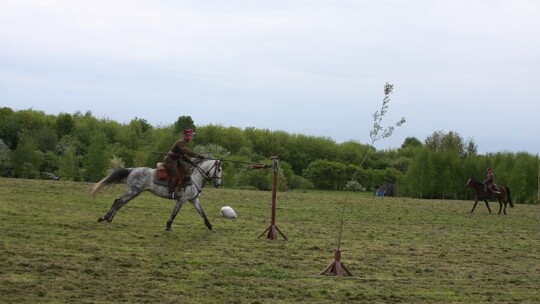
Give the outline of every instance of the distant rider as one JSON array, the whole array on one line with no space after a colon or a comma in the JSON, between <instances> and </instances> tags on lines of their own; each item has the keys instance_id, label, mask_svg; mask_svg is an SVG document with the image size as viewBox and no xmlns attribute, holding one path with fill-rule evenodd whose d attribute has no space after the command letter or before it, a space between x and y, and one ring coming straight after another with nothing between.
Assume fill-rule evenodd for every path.
<instances>
[{"instance_id":1,"label":"distant rider","mask_svg":"<svg viewBox=\"0 0 540 304\"><path fill-rule=\"evenodd\" d=\"M486 191L490 193L491 195L491 192L497 194L501 193L495 189L494 188L494 181L495 175L490 167L488 167L487 170L487 174L486 179L484 182L484 191Z\"/></svg>"}]
</instances>

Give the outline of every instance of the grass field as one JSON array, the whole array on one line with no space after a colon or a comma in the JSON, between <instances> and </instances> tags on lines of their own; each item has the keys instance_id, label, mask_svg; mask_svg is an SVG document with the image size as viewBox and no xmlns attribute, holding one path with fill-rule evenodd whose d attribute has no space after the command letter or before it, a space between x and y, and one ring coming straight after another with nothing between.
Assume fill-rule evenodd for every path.
<instances>
[{"instance_id":1,"label":"grass field","mask_svg":"<svg viewBox=\"0 0 540 304\"><path fill-rule=\"evenodd\" d=\"M54 181L0 179L0 303L353 303L540 303L540 233L538 205L518 205L505 215L489 214L483 203L471 214L472 201L433 201L326 192L290 192L277 194L277 225L288 239L267 240L266 236L256 239L270 224L271 192L205 188L201 202L217 233L208 231L193 207L187 203L176 218L172 232L165 232L165 224L174 204L146 193L132 201L118 213L111 227L96 220L110 208L112 201L124 191L121 185L105 189L95 200L90 197L91 184ZM354 277L337 277L318 274L333 260L338 237L342 206L346 208L341 246L342 260ZM219 217L219 208L226 205L233 206L239 217L236 221ZM498 211L498 205L491 203L492 210Z\"/></svg>"}]
</instances>

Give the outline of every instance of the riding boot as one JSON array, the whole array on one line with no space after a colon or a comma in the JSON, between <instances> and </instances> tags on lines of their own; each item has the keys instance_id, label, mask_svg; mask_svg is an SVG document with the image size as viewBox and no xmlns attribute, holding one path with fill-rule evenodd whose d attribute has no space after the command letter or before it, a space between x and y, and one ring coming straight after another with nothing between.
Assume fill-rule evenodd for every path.
<instances>
[{"instance_id":1,"label":"riding boot","mask_svg":"<svg viewBox=\"0 0 540 304\"><path fill-rule=\"evenodd\" d=\"M179 196L179 194L177 190L177 183L178 179L174 178L171 178L169 185L169 196L171 199L178 198Z\"/></svg>"}]
</instances>

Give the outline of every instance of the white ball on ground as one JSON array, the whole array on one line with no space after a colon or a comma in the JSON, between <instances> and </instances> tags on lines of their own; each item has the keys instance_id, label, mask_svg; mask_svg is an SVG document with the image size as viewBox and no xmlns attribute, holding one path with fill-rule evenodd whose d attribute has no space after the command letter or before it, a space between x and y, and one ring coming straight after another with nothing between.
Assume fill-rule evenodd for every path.
<instances>
[{"instance_id":1,"label":"white ball on ground","mask_svg":"<svg viewBox=\"0 0 540 304\"><path fill-rule=\"evenodd\" d=\"M236 219L237 217L237 216L234 210L229 206L225 206L221 208L220 212L221 216L227 218Z\"/></svg>"}]
</instances>

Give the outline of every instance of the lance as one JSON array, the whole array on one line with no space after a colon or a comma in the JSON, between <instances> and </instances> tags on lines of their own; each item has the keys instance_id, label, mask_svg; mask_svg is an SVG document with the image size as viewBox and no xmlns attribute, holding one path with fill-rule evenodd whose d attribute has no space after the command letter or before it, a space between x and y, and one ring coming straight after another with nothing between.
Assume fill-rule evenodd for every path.
<instances>
[{"instance_id":1,"label":"lance","mask_svg":"<svg viewBox=\"0 0 540 304\"><path fill-rule=\"evenodd\" d=\"M252 162L239 161L226 159L217 159L208 157L205 159L216 160L220 160L224 162L238 163L241 164L247 164L251 166L251 169L263 169L271 167L271 165L258 163ZM152 152L153 154L166 155L179 156L180 158L180 155L173 153Z\"/></svg>"}]
</instances>

